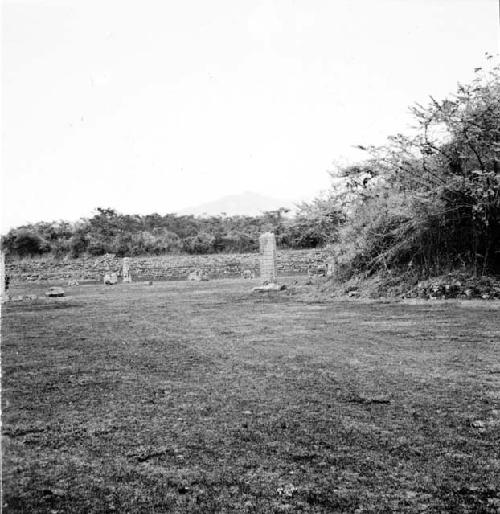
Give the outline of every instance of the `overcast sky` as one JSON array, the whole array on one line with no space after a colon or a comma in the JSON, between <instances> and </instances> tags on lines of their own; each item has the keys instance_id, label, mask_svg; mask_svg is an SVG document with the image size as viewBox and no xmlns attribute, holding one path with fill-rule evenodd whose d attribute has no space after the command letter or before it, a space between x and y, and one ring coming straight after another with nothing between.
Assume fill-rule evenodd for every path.
<instances>
[{"instance_id":1,"label":"overcast sky","mask_svg":"<svg viewBox=\"0 0 500 514\"><path fill-rule=\"evenodd\" d=\"M30 221L63 219L72 220L89 215L96 206L111 207L125 213L167 213L226 195L249 190L284 199L306 197L328 186L328 172L334 160L358 158L351 145L383 142L387 135L403 130L410 120L408 106L431 95L442 98L455 89L457 81L469 81L474 67L483 65L485 52L498 54L498 0L99 0L5 0L2 15L2 192L3 230Z\"/></svg>"}]
</instances>

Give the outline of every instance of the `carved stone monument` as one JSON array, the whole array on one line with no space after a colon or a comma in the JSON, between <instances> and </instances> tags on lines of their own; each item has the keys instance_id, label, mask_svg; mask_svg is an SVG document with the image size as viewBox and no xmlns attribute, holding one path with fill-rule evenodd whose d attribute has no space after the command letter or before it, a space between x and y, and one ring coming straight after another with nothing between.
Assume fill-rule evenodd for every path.
<instances>
[{"instance_id":1,"label":"carved stone monument","mask_svg":"<svg viewBox=\"0 0 500 514\"><path fill-rule=\"evenodd\" d=\"M276 242L274 234L270 232L266 232L260 236L259 240L260 248L260 278L262 283L272 284L276 283L277 277L277 270L276 261L277 257Z\"/></svg>"},{"instance_id":2,"label":"carved stone monument","mask_svg":"<svg viewBox=\"0 0 500 514\"><path fill-rule=\"evenodd\" d=\"M3 301L6 299L6 282L5 261L5 257L3 251L0 251L0 300Z\"/></svg>"},{"instance_id":3,"label":"carved stone monument","mask_svg":"<svg viewBox=\"0 0 500 514\"><path fill-rule=\"evenodd\" d=\"M122 269L122 276L123 282L128 283L132 282L132 278L130 272L130 260L128 257L124 257L126 258L123 258Z\"/></svg>"},{"instance_id":4,"label":"carved stone monument","mask_svg":"<svg viewBox=\"0 0 500 514\"><path fill-rule=\"evenodd\" d=\"M332 257L327 260L326 265L326 275L327 277L331 277L335 275L336 271L336 262L334 257Z\"/></svg>"}]
</instances>

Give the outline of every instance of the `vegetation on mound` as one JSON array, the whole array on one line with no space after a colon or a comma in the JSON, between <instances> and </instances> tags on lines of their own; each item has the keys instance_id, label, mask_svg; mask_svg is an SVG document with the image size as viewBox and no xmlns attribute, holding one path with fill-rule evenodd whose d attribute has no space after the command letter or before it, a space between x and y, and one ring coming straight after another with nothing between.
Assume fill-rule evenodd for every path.
<instances>
[{"instance_id":1,"label":"vegetation on mound","mask_svg":"<svg viewBox=\"0 0 500 514\"><path fill-rule=\"evenodd\" d=\"M332 174L338 181L325 201L334 213L342 204L345 221L340 227L332 250L337 263L337 277L346 280L357 275L367 276L382 271L403 275L409 272L420 280L458 270L468 270L473 275L496 274L500 272L500 68L497 64L486 71L477 68L475 78L470 85L459 85L456 95L441 101L433 100L426 106L417 105L412 109L416 126L411 135L394 135L384 147L360 147L368 152L369 159L358 165L347 166Z\"/></svg>"}]
</instances>

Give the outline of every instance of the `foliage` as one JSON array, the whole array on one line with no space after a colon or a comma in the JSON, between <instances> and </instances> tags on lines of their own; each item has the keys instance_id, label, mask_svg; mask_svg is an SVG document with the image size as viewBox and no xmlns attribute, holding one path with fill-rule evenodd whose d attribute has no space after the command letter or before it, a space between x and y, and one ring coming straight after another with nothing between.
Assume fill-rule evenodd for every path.
<instances>
[{"instance_id":1,"label":"foliage","mask_svg":"<svg viewBox=\"0 0 500 514\"><path fill-rule=\"evenodd\" d=\"M291 222L287 224L286 229L282 231L278 240L282 245L294 248L310 248L321 247L334 241L337 235L337 231L342 222L344 217L336 198L329 194L326 198L319 197L308 203L302 203L299 207L297 215Z\"/></svg>"},{"instance_id":2,"label":"foliage","mask_svg":"<svg viewBox=\"0 0 500 514\"><path fill-rule=\"evenodd\" d=\"M6 237L3 242L3 246L8 248L13 253L32 257L36 255L40 255L47 252L51 249L50 245L38 232L22 228L20 229L11 231Z\"/></svg>"},{"instance_id":3,"label":"foliage","mask_svg":"<svg viewBox=\"0 0 500 514\"><path fill-rule=\"evenodd\" d=\"M320 246L331 239L333 225L338 221L323 214L327 207L320 207L320 201L302 205L296 217L287 217L288 209L264 212L261 216L220 216L198 217L172 214L128 215L121 214L110 208L98 208L92 217L72 224L64 221L50 223L42 222L11 230L3 239L3 248L10 254L21 257L31 256L50 251L56 258L68 255L75 258L81 255L99 256L110 253L120 256L157 255L172 253L204 254L226 252L253 252L258 250L260 233L267 230L275 232L279 245L289 248L303 248ZM30 245L19 244L16 238L18 233L30 233L39 243Z\"/></svg>"},{"instance_id":4,"label":"foliage","mask_svg":"<svg viewBox=\"0 0 500 514\"><path fill-rule=\"evenodd\" d=\"M199 232L196 236L192 236L185 239L183 243L183 248L187 253L198 254L203 254L210 253L213 247L215 240L215 236L205 232Z\"/></svg>"},{"instance_id":5,"label":"foliage","mask_svg":"<svg viewBox=\"0 0 500 514\"><path fill-rule=\"evenodd\" d=\"M425 274L442 272L459 267L469 268L475 273L498 272L500 267L500 72L498 65L487 71L477 69L477 75L470 85L459 85L457 94L440 102L432 98L428 106L417 105L412 110L416 124L413 134L393 136L384 147L360 147L368 152L370 159L358 166L350 166L339 170L336 175L343 179L344 190L336 196L339 204L343 205L347 220L340 230L335 250L341 274L370 273L377 269L415 267Z\"/></svg>"}]
</instances>

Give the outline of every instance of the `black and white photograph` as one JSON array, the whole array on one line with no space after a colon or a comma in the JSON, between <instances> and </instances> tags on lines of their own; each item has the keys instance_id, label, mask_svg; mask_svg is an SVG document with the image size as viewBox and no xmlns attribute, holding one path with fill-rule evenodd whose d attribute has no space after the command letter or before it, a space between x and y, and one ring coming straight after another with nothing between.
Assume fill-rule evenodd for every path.
<instances>
[{"instance_id":1,"label":"black and white photograph","mask_svg":"<svg viewBox=\"0 0 500 514\"><path fill-rule=\"evenodd\" d=\"M500 0L1 0L0 358L1 374L1 512L6 514L181 513L337 513L500 514Z\"/></svg>"}]
</instances>

